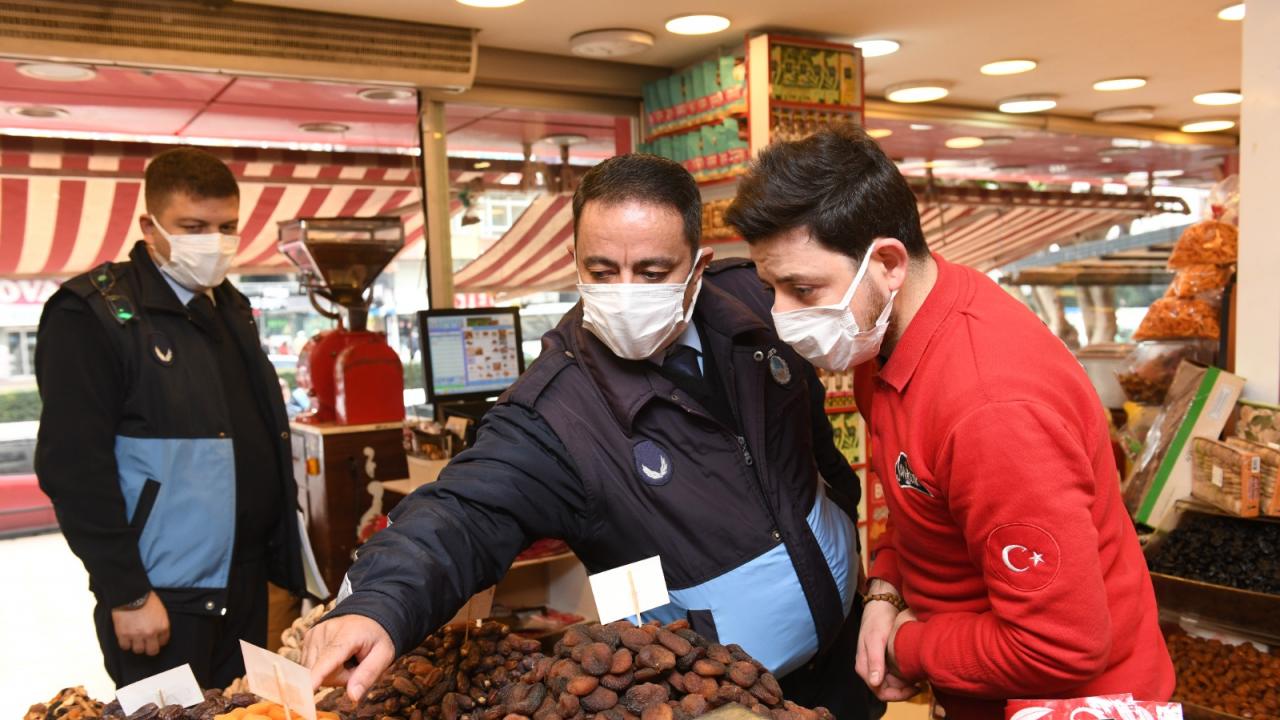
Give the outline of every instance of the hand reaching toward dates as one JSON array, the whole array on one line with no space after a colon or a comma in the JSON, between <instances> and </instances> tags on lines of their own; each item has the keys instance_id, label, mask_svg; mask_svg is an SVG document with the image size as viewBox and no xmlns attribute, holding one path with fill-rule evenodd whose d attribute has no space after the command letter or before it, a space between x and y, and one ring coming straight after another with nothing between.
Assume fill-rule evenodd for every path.
<instances>
[{"instance_id":1,"label":"hand reaching toward dates","mask_svg":"<svg viewBox=\"0 0 1280 720\"><path fill-rule=\"evenodd\" d=\"M302 664L311 669L312 687L346 685L348 697L357 702L395 659L394 643L384 628L372 619L357 615L346 615L319 623L306 634L303 644ZM359 663L351 670L347 664L352 657Z\"/></svg>"},{"instance_id":2,"label":"hand reaching toward dates","mask_svg":"<svg viewBox=\"0 0 1280 720\"><path fill-rule=\"evenodd\" d=\"M170 640L170 623L166 608L158 596L152 591L143 606L137 609L113 609L111 615L114 629L120 648L126 651L155 657Z\"/></svg>"}]
</instances>

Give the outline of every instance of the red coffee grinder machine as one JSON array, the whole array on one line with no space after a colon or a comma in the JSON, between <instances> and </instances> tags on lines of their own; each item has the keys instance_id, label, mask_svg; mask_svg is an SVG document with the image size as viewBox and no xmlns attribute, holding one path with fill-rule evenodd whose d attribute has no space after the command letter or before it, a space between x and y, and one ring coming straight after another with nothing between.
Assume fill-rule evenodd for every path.
<instances>
[{"instance_id":1,"label":"red coffee grinder machine","mask_svg":"<svg viewBox=\"0 0 1280 720\"><path fill-rule=\"evenodd\" d=\"M300 218L279 224L279 248L302 272L301 280L317 312L337 322L337 328L321 332L310 339L298 356L297 379L299 386L307 390L311 403L309 410L295 418L296 423L358 425L403 421L403 368L398 354L388 345L385 334L366 330L374 280L405 244L403 226L399 217L373 217L369 218ZM328 301L333 307L323 308L318 298Z\"/></svg>"}]
</instances>

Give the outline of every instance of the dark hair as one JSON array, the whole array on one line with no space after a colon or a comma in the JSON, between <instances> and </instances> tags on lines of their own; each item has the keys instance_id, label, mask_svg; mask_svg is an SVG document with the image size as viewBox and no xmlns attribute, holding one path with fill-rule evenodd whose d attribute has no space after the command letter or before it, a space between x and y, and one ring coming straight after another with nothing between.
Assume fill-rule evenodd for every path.
<instances>
[{"instance_id":1,"label":"dark hair","mask_svg":"<svg viewBox=\"0 0 1280 720\"><path fill-rule=\"evenodd\" d=\"M901 241L912 258L927 257L928 249L920 224L916 196L895 165L863 130L849 123L830 127L800 141L774 143L762 151L739 186L737 195L724 217L751 243L804 226L821 245L859 261L876 238L891 237Z\"/></svg>"},{"instance_id":2,"label":"dark hair","mask_svg":"<svg viewBox=\"0 0 1280 720\"><path fill-rule=\"evenodd\" d=\"M181 192L198 199L213 198L240 197L236 179L230 170L220 159L208 152L194 147L177 147L160 153L151 160L145 171L145 193L147 209L151 212L160 212L173 194Z\"/></svg>"},{"instance_id":3,"label":"dark hair","mask_svg":"<svg viewBox=\"0 0 1280 720\"><path fill-rule=\"evenodd\" d=\"M589 202L612 204L630 200L644 202L672 208L682 217L685 237L695 253L700 243L702 228L702 203L700 193L693 176L679 163L652 154L632 153L612 157L589 169L583 177L574 195L572 206L575 238L583 208Z\"/></svg>"}]
</instances>

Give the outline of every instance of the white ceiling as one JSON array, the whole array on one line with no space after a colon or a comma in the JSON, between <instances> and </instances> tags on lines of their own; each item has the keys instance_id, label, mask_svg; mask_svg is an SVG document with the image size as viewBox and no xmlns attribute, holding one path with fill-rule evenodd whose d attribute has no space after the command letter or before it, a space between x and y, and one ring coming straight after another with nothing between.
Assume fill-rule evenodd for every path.
<instances>
[{"instance_id":1,"label":"white ceiling","mask_svg":"<svg viewBox=\"0 0 1280 720\"><path fill-rule=\"evenodd\" d=\"M1210 108L1194 105L1190 99L1197 93L1240 87L1241 24L1217 20L1216 13L1229 0L908 0L701 0L694 8L684 0L649 0L639 3L616 0L529 0L513 8L480 9L463 6L452 0L360 0L360 14L478 28L482 45L567 55L570 35L587 30L625 27L650 31L658 39L654 48L627 61L674 68L695 61L719 47L737 47L748 30L784 29L839 38L884 37L900 41L903 47L897 54L867 60L868 95L879 97L886 86L911 80L936 79L955 83L946 103L992 110L1001 98L1028 93L1059 93L1058 114L1086 117L1103 108L1137 104L1156 106L1157 124L1172 126L1187 118L1238 115L1238 107ZM667 18L694 10L728 15L734 26L718 35L696 38L673 36L662 28ZM1025 57L1037 60L1041 67L1023 76L989 77L979 74L978 66L993 60ZM1133 75L1149 77L1149 86L1135 91L1101 94L1090 87L1098 79ZM351 0L253 0L263 4L336 12L352 12Z\"/></svg>"}]
</instances>

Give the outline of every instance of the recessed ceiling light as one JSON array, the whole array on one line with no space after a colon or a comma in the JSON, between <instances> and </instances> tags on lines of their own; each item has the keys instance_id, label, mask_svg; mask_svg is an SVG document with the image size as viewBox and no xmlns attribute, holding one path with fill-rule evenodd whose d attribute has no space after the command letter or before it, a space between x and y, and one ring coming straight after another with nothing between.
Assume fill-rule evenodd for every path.
<instances>
[{"instance_id":1,"label":"recessed ceiling light","mask_svg":"<svg viewBox=\"0 0 1280 720\"><path fill-rule=\"evenodd\" d=\"M1157 170L1152 173L1154 177L1161 178L1170 178L1182 176L1186 172L1181 169L1170 169L1168 170Z\"/></svg>"},{"instance_id":2,"label":"recessed ceiling light","mask_svg":"<svg viewBox=\"0 0 1280 720\"><path fill-rule=\"evenodd\" d=\"M1245 15L1245 3L1237 3L1225 7L1220 10L1217 15L1218 18L1225 21L1240 21L1244 19Z\"/></svg>"},{"instance_id":3,"label":"recessed ceiling light","mask_svg":"<svg viewBox=\"0 0 1280 720\"><path fill-rule=\"evenodd\" d=\"M1037 62L1029 59L1011 59L992 62L981 66L980 71L982 74L995 76L1019 74L1034 70L1037 66Z\"/></svg>"},{"instance_id":4,"label":"recessed ceiling light","mask_svg":"<svg viewBox=\"0 0 1280 720\"><path fill-rule=\"evenodd\" d=\"M1140 148L1133 146L1120 146L1116 147L1103 148L1097 152L1098 156L1105 158L1109 158L1117 156L1137 154Z\"/></svg>"},{"instance_id":5,"label":"recessed ceiling light","mask_svg":"<svg viewBox=\"0 0 1280 720\"><path fill-rule=\"evenodd\" d=\"M890 129L886 128L874 128L867 131L868 136L876 139L880 139L891 136L894 132Z\"/></svg>"},{"instance_id":6,"label":"recessed ceiling light","mask_svg":"<svg viewBox=\"0 0 1280 720\"><path fill-rule=\"evenodd\" d=\"M889 101L901 103L917 103L934 101L946 97L949 93L950 84L942 81L917 81L913 82L897 84L886 88L885 94Z\"/></svg>"},{"instance_id":7,"label":"recessed ceiling light","mask_svg":"<svg viewBox=\"0 0 1280 720\"><path fill-rule=\"evenodd\" d=\"M1094 113L1095 122L1112 122L1119 123L1138 122L1152 120L1155 116L1154 106L1128 106L1107 109Z\"/></svg>"},{"instance_id":8,"label":"recessed ceiling light","mask_svg":"<svg viewBox=\"0 0 1280 720\"><path fill-rule=\"evenodd\" d=\"M1110 157L1102 157L1101 162L1105 164L1109 164L1114 162L1114 158Z\"/></svg>"},{"instance_id":9,"label":"recessed ceiling light","mask_svg":"<svg viewBox=\"0 0 1280 720\"><path fill-rule=\"evenodd\" d=\"M357 96L364 100L372 102L380 102L393 103L408 100L416 97L416 91L409 88L373 87L361 89L357 92Z\"/></svg>"},{"instance_id":10,"label":"recessed ceiling light","mask_svg":"<svg viewBox=\"0 0 1280 720\"><path fill-rule=\"evenodd\" d=\"M987 147L994 147L1005 146L1011 144L1015 141L1015 138L1008 136L988 136L982 138L983 145ZM1068 148L1063 148L1064 150L1069 152Z\"/></svg>"},{"instance_id":11,"label":"recessed ceiling light","mask_svg":"<svg viewBox=\"0 0 1280 720\"><path fill-rule=\"evenodd\" d=\"M1123 91L1137 89L1143 87L1147 84L1147 79L1140 77L1120 77L1097 81L1093 85L1093 89L1106 92Z\"/></svg>"},{"instance_id":12,"label":"recessed ceiling light","mask_svg":"<svg viewBox=\"0 0 1280 720\"><path fill-rule=\"evenodd\" d=\"M953 149L971 149L983 146L983 138L972 136L960 136L947 139L944 143L946 147Z\"/></svg>"},{"instance_id":13,"label":"recessed ceiling light","mask_svg":"<svg viewBox=\"0 0 1280 720\"><path fill-rule=\"evenodd\" d=\"M34 106L17 106L8 108L11 114L34 119L52 119L64 117L69 114L67 110L63 108L50 106L32 105Z\"/></svg>"},{"instance_id":14,"label":"recessed ceiling light","mask_svg":"<svg viewBox=\"0 0 1280 720\"><path fill-rule=\"evenodd\" d=\"M17 71L24 76L36 79L57 82L73 82L86 81L95 77L97 73L93 68L81 65L57 63L29 63L17 65Z\"/></svg>"},{"instance_id":15,"label":"recessed ceiling light","mask_svg":"<svg viewBox=\"0 0 1280 720\"><path fill-rule=\"evenodd\" d=\"M666 30L672 33L682 35L703 35L717 33L729 28L731 23L727 17L711 14L691 14L674 17L668 20L665 25Z\"/></svg>"},{"instance_id":16,"label":"recessed ceiling light","mask_svg":"<svg viewBox=\"0 0 1280 720\"><path fill-rule=\"evenodd\" d=\"M865 58L881 57L895 53L900 49L900 44L896 41L885 39L866 39L852 42L853 46L859 48Z\"/></svg>"},{"instance_id":17,"label":"recessed ceiling light","mask_svg":"<svg viewBox=\"0 0 1280 720\"><path fill-rule=\"evenodd\" d=\"M1066 173L1068 169L1068 165L1059 163L1051 164L1048 167L1049 172L1056 175Z\"/></svg>"},{"instance_id":18,"label":"recessed ceiling light","mask_svg":"<svg viewBox=\"0 0 1280 720\"><path fill-rule=\"evenodd\" d=\"M1214 106L1221 106L1238 104L1242 102L1242 94L1237 90L1225 90L1198 94L1192 99L1196 104Z\"/></svg>"},{"instance_id":19,"label":"recessed ceiling light","mask_svg":"<svg viewBox=\"0 0 1280 720\"><path fill-rule=\"evenodd\" d=\"M1235 120L1226 119L1204 119L1184 122L1180 128L1182 132L1190 133L1213 132L1228 130L1236 126Z\"/></svg>"},{"instance_id":20,"label":"recessed ceiling light","mask_svg":"<svg viewBox=\"0 0 1280 720\"><path fill-rule=\"evenodd\" d=\"M622 57L638 54L653 47L655 39L653 35L644 31L629 29L608 29L582 32L574 35L570 38L570 48L573 53L580 56L599 58Z\"/></svg>"},{"instance_id":21,"label":"recessed ceiling light","mask_svg":"<svg viewBox=\"0 0 1280 720\"><path fill-rule=\"evenodd\" d=\"M476 170L483 170L491 167L492 163L488 161L478 161L473 164L473 168Z\"/></svg>"},{"instance_id":22,"label":"recessed ceiling light","mask_svg":"<svg viewBox=\"0 0 1280 720\"><path fill-rule=\"evenodd\" d=\"M1112 147L1119 148L1126 148L1145 149L1153 146L1154 142L1150 140L1131 138L1113 138L1110 143Z\"/></svg>"},{"instance_id":23,"label":"recessed ceiling light","mask_svg":"<svg viewBox=\"0 0 1280 720\"><path fill-rule=\"evenodd\" d=\"M1001 112L1016 114L1035 113L1050 110L1057 106L1056 95L1028 95L1008 98L1000 102L998 107Z\"/></svg>"},{"instance_id":24,"label":"recessed ceiling light","mask_svg":"<svg viewBox=\"0 0 1280 720\"><path fill-rule=\"evenodd\" d=\"M910 129L914 131L925 131L932 130L934 126L927 124L913 123L909 125Z\"/></svg>"},{"instance_id":25,"label":"recessed ceiling light","mask_svg":"<svg viewBox=\"0 0 1280 720\"><path fill-rule=\"evenodd\" d=\"M468 6L480 8L500 8L511 7L522 3L525 0L457 0L458 3Z\"/></svg>"},{"instance_id":26,"label":"recessed ceiling light","mask_svg":"<svg viewBox=\"0 0 1280 720\"><path fill-rule=\"evenodd\" d=\"M307 122L299 124L299 129L305 132L316 133L342 133L349 130L350 126L342 123L334 122Z\"/></svg>"}]
</instances>

